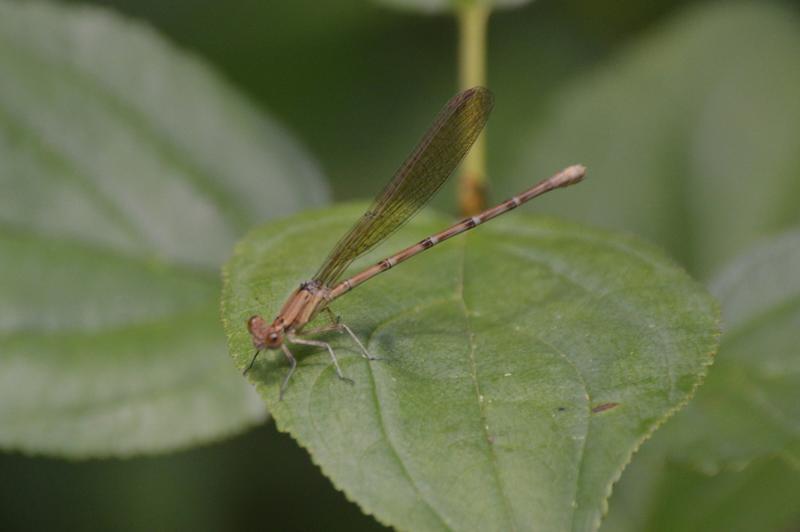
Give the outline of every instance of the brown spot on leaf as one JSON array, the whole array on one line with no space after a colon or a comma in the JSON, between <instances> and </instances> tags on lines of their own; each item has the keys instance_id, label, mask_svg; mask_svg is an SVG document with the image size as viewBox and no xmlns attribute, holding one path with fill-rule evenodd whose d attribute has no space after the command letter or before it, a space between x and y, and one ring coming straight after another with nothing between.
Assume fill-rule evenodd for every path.
<instances>
[{"instance_id":1,"label":"brown spot on leaf","mask_svg":"<svg viewBox=\"0 0 800 532\"><path fill-rule=\"evenodd\" d=\"M604 403L594 406L591 410L592 413L598 413L615 408L620 405L618 404L620 403L611 402L607 403Z\"/></svg>"}]
</instances>

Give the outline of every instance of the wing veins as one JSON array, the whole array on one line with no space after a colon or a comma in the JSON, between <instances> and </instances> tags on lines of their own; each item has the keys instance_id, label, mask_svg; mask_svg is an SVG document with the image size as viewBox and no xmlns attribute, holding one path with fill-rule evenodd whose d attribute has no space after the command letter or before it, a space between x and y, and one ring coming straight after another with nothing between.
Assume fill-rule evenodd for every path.
<instances>
[{"instance_id":1,"label":"wing veins","mask_svg":"<svg viewBox=\"0 0 800 532\"><path fill-rule=\"evenodd\" d=\"M493 97L487 88L475 87L455 95L445 106L412 152L363 215L345 235L340 239L314 277L315 281L327 286L332 286L354 260L379 244L417 213L443 184L465 156L483 129L493 105Z\"/></svg>"}]
</instances>

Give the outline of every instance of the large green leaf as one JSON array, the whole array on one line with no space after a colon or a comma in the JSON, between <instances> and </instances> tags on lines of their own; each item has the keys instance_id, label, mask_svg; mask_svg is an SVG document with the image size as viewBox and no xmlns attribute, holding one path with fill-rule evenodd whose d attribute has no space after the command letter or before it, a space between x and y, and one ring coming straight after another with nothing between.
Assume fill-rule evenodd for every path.
<instances>
[{"instance_id":1,"label":"large green leaf","mask_svg":"<svg viewBox=\"0 0 800 532\"><path fill-rule=\"evenodd\" d=\"M341 490L384 523L406 530L596 529L612 484L641 442L673 411L688 400L716 349L717 310L707 293L659 252L635 239L515 213L434 249L365 284L332 305L381 361L365 361L347 338L330 337L345 374L355 380L353 387L337 379L327 353L292 347L301 362L283 401L278 401L280 382L288 369L280 352L265 353L248 375L263 396L280 429L291 433ZM357 206L345 206L306 214L258 228L245 238L224 270L223 315L232 355L240 368L245 367L254 353L244 321L252 314L275 315L286 296L318 266L333 242L363 210ZM377 251L357 263L356 268L447 225L447 219L427 213L402 229Z\"/></svg>"},{"instance_id":2,"label":"large green leaf","mask_svg":"<svg viewBox=\"0 0 800 532\"><path fill-rule=\"evenodd\" d=\"M712 473L724 468L740 468L755 459L779 455L800 470L800 344L797 332L800 327L800 230L795 230L757 246L733 262L712 282L711 290L719 299L723 307L724 330L718 361L706 384L691 405L666 427L664 433L672 457Z\"/></svg>"},{"instance_id":3,"label":"large green leaf","mask_svg":"<svg viewBox=\"0 0 800 532\"><path fill-rule=\"evenodd\" d=\"M542 198L543 210L564 213L592 224L633 231L657 242L698 275L710 275L754 240L800 220L800 153L797 142L800 134L800 19L790 6L771 2L707 3L685 10L662 28L631 44L627 52L565 86L549 111L520 141L517 162L498 175L516 176L517 181L498 183L502 193L514 193L531 179L568 159L591 167L593 179L573 194Z\"/></svg>"},{"instance_id":4,"label":"large green leaf","mask_svg":"<svg viewBox=\"0 0 800 532\"><path fill-rule=\"evenodd\" d=\"M223 436L265 419L264 407L225 357L224 336L217 320L218 268L238 235L253 223L321 202L327 194L316 169L283 132L197 60L173 48L147 28L94 8L75 8L31 2L0 2L0 303L0 445L9 448L74 456L114 455L163 450Z\"/></svg>"}]
</instances>

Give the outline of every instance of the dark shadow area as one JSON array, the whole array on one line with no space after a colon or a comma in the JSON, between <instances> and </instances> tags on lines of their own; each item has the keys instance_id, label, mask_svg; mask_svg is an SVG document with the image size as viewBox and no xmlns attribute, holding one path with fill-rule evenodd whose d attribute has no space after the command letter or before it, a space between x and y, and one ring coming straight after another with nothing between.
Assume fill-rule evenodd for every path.
<instances>
[{"instance_id":1,"label":"dark shadow area","mask_svg":"<svg viewBox=\"0 0 800 532\"><path fill-rule=\"evenodd\" d=\"M269 422L245 435L222 443L159 457L77 462L0 453L0 528L4 530L104 530L127 531L158 530L273 530L296 531L321 530L379 530L384 529L346 499L321 473L308 456L288 435L280 433Z\"/></svg>"}]
</instances>

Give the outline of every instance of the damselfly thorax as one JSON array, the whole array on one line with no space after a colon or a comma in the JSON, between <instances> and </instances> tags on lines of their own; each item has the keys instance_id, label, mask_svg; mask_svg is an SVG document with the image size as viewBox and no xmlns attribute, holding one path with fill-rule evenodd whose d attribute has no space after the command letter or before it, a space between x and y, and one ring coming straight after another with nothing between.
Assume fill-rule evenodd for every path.
<instances>
[{"instance_id":1,"label":"damselfly thorax","mask_svg":"<svg viewBox=\"0 0 800 532\"><path fill-rule=\"evenodd\" d=\"M516 196L478 214L467 218L388 257L351 277L340 281L342 275L351 263L387 237L418 211L436 192L464 157L483 129L493 105L491 93L486 88L476 87L459 93L449 101L415 149L366 212L337 244L312 280L303 283L291 294L274 320L269 324L260 315L252 316L247 323L256 352L245 373L253 366L260 351L266 349L281 349L291 367L281 385L281 399L297 363L287 344L308 345L327 349L339 379L352 382L343 375L334 351L328 342L312 339L307 336L328 331L346 332L358 346L366 359L375 360L356 335L330 309L331 302L367 280L444 241L505 213L550 190L575 184L583 179L586 169L578 164L569 167ZM329 316L330 324L313 330L304 330L305 326L323 311Z\"/></svg>"},{"instance_id":2,"label":"damselfly thorax","mask_svg":"<svg viewBox=\"0 0 800 532\"><path fill-rule=\"evenodd\" d=\"M319 310L329 302L331 290L312 281L301 283L299 288L289 297L272 323L268 324L260 315L252 316L248 321L248 329L253 339L254 346L258 349L277 349L282 345L285 335L300 331L303 327L315 317Z\"/></svg>"}]
</instances>

